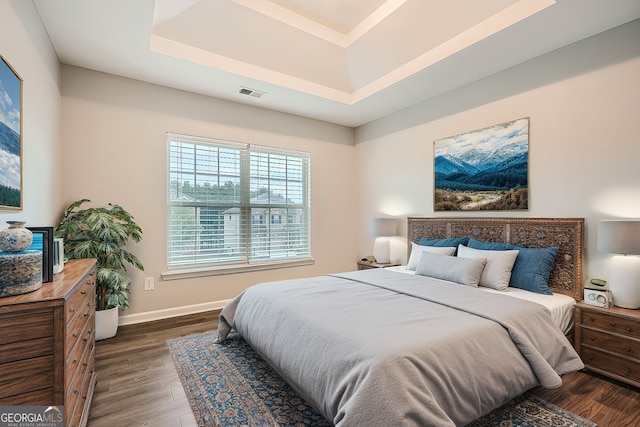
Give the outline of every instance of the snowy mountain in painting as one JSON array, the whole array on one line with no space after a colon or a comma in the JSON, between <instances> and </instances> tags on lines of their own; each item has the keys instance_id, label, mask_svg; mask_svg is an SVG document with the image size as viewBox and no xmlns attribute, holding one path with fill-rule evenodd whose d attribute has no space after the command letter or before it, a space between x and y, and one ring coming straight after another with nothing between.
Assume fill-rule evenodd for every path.
<instances>
[{"instance_id":1,"label":"snowy mountain in painting","mask_svg":"<svg viewBox=\"0 0 640 427\"><path fill-rule=\"evenodd\" d=\"M528 175L528 151L526 143L516 145L508 145L494 151L487 150L473 149L466 152L458 158L448 155L437 156L435 160L435 174L436 188L477 191L484 190L502 190L518 187L527 187Z\"/></svg>"}]
</instances>

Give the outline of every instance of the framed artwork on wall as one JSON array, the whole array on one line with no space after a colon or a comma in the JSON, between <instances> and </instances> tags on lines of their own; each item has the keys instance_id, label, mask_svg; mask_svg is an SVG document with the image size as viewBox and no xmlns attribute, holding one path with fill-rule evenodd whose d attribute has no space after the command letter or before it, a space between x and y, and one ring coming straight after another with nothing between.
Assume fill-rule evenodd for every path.
<instances>
[{"instance_id":1,"label":"framed artwork on wall","mask_svg":"<svg viewBox=\"0 0 640 427\"><path fill-rule=\"evenodd\" d=\"M25 227L32 232L33 240L31 245L27 250L37 250L43 252L42 261L42 282L45 283L53 281L54 249L53 243L54 237L54 228L49 226L45 227Z\"/></svg>"},{"instance_id":2,"label":"framed artwork on wall","mask_svg":"<svg viewBox=\"0 0 640 427\"><path fill-rule=\"evenodd\" d=\"M0 54L0 179L0 210L22 210L23 193L22 184L22 122L21 118L22 112L22 79Z\"/></svg>"},{"instance_id":3,"label":"framed artwork on wall","mask_svg":"<svg viewBox=\"0 0 640 427\"><path fill-rule=\"evenodd\" d=\"M527 117L468 132L434 141L434 211L522 210L528 209L528 162L529 140L529 118Z\"/></svg>"}]
</instances>

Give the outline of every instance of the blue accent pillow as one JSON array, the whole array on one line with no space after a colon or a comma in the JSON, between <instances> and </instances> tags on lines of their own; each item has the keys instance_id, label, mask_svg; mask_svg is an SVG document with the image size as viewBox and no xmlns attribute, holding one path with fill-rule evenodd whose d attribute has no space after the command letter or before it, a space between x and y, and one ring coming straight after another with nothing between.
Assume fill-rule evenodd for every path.
<instances>
[{"instance_id":1,"label":"blue accent pillow","mask_svg":"<svg viewBox=\"0 0 640 427\"><path fill-rule=\"evenodd\" d=\"M423 238L419 241L419 245L425 246L444 247L455 247L457 248L459 244L465 245L466 246L469 239L468 237L462 237L458 238L433 239Z\"/></svg>"},{"instance_id":2,"label":"blue accent pillow","mask_svg":"<svg viewBox=\"0 0 640 427\"><path fill-rule=\"evenodd\" d=\"M548 282L554 262L558 252L559 247L537 248L527 248L509 244L478 241L470 238L467 246L475 249L492 250L508 250L517 249L519 252L512 270L509 286L526 290L537 293L549 295L553 294L548 286Z\"/></svg>"}]
</instances>

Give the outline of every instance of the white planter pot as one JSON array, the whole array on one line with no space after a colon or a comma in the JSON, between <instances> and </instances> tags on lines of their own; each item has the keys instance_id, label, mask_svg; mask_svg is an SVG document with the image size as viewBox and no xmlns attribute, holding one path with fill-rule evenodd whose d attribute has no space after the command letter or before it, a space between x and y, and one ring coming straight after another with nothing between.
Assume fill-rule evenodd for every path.
<instances>
[{"instance_id":1,"label":"white planter pot","mask_svg":"<svg viewBox=\"0 0 640 427\"><path fill-rule=\"evenodd\" d=\"M100 340L110 338L116 335L118 327L119 315L118 311L119 311L118 307L96 311L95 328L96 336L96 340Z\"/></svg>"}]
</instances>

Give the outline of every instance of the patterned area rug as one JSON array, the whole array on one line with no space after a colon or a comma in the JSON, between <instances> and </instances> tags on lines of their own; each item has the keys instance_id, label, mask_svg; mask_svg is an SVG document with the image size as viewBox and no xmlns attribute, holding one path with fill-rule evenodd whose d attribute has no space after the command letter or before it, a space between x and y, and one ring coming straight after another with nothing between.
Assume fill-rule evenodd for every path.
<instances>
[{"instance_id":1,"label":"patterned area rug","mask_svg":"<svg viewBox=\"0 0 640 427\"><path fill-rule=\"evenodd\" d=\"M331 425L292 390L251 348L242 338L236 335L221 344L215 344L217 332L208 332L167 341L178 373L199 426L311 426L318 427ZM475 422L469 426L524 427L556 426L571 427L598 427L594 423L562 409L530 394L526 393Z\"/></svg>"}]
</instances>

